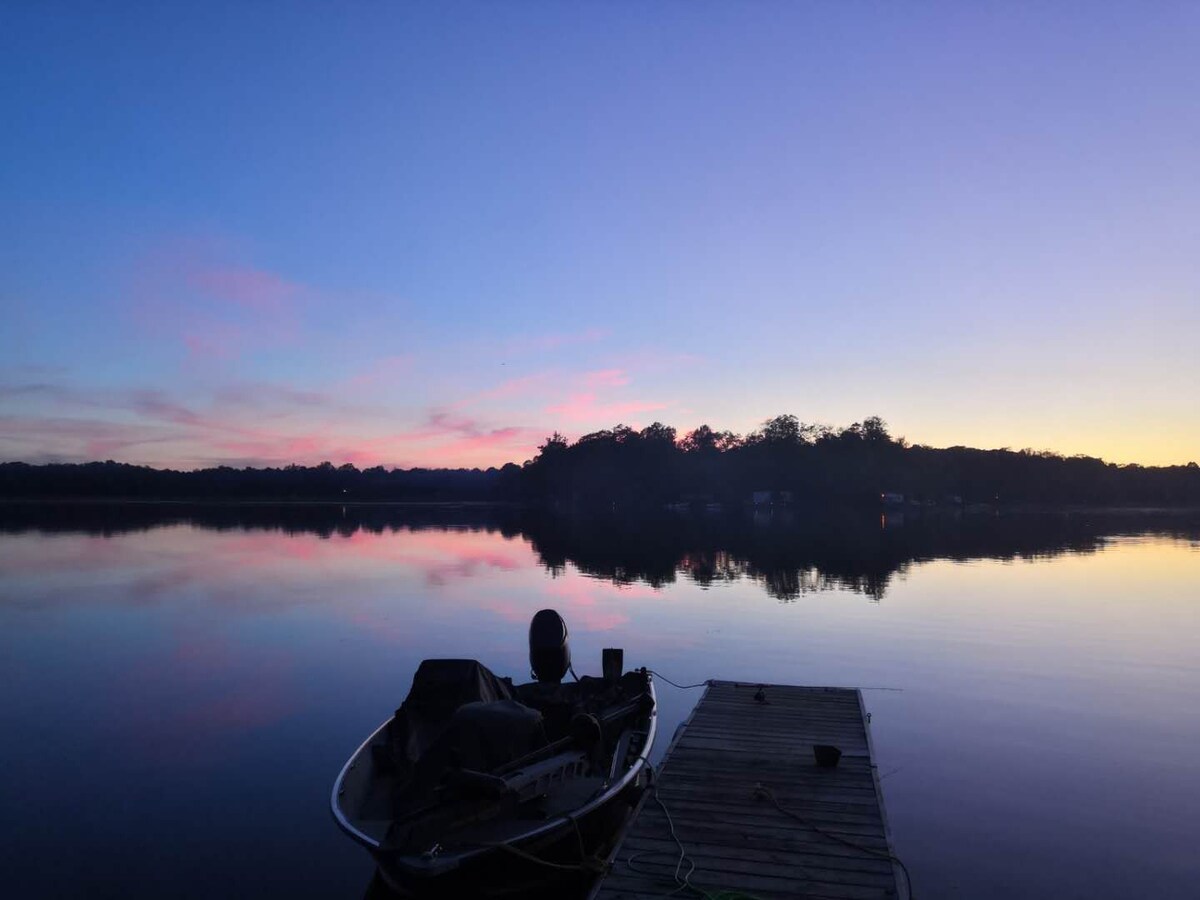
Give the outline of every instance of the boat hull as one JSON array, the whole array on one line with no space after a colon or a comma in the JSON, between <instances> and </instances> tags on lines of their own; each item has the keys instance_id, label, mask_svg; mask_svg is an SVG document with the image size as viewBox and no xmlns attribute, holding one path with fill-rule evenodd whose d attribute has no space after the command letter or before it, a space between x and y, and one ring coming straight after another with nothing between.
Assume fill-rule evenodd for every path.
<instances>
[{"instance_id":1,"label":"boat hull","mask_svg":"<svg viewBox=\"0 0 1200 900\"><path fill-rule=\"evenodd\" d=\"M443 869L425 868L405 858L392 858L375 851L379 877L393 892L412 897L533 897L544 891L549 896L558 896L573 885L586 886L598 873L614 839L628 819L647 785L649 772L643 769L622 788L613 791L592 809L527 839L511 841L504 847L497 846L466 856L455 868Z\"/></svg>"}]
</instances>

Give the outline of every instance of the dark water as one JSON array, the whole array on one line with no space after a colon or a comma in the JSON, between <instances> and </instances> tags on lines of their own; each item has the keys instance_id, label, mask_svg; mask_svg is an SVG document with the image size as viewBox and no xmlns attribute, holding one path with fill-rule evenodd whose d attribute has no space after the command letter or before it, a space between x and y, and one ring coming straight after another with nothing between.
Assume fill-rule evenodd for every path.
<instances>
[{"instance_id":1,"label":"dark water","mask_svg":"<svg viewBox=\"0 0 1200 900\"><path fill-rule=\"evenodd\" d=\"M597 671L602 646L624 646L629 665L648 665L683 683L710 677L879 688L865 693L895 846L911 868L920 897L1200 897L1200 526L1194 518L1097 515L891 519L847 515L818 522L744 514L655 520L552 520L512 511L351 507L0 507L0 893L7 897L361 897L373 875L369 857L338 832L327 811L328 787L347 754L401 701L420 658L473 655L502 674L523 675L527 622L537 608L556 606L570 623L577 669ZM670 735L696 697L661 687L662 734Z\"/></svg>"}]
</instances>

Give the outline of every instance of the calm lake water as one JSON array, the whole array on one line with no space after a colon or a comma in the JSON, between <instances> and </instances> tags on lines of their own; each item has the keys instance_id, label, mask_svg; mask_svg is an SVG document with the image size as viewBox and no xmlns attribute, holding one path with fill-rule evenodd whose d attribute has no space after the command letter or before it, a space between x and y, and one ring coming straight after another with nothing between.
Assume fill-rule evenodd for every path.
<instances>
[{"instance_id":1,"label":"calm lake water","mask_svg":"<svg viewBox=\"0 0 1200 900\"><path fill-rule=\"evenodd\" d=\"M550 521L514 511L361 507L0 507L0 867L5 897L362 897L374 872L369 856L338 831L327 810L329 787L346 756L401 702L421 658L468 655L520 680L527 670L526 627L535 610L551 605L568 619L577 671L598 672L602 647L624 646L628 666L646 665L683 684L709 678L863 687L896 849L912 870L919 898L1197 897L1200 890L1200 529L1196 519L1093 515L914 519L847 517L818 523L744 514L651 521ZM661 751L699 694L660 684Z\"/></svg>"}]
</instances>

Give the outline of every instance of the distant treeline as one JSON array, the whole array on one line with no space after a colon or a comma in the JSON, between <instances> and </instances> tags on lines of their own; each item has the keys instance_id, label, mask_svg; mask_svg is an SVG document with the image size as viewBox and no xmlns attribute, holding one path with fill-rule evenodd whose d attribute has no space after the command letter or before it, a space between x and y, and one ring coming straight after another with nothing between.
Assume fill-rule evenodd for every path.
<instances>
[{"instance_id":1,"label":"distant treeline","mask_svg":"<svg viewBox=\"0 0 1200 900\"><path fill-rule=\"evenodd\" d=\"M234 468L225 466L189 471L151 468L108 461L79 464L30 465L22 463L0 463L0 497L80 499L87 498L226 500L367 500L423 502L511 500L518 497L521 468L510 463L501 469L388 469L377 467L361 470L349 464L336 467L328 461L312 467L294 465L278 468Z\"/></svg>"},{"instance_id":2,"label":"distant treeline","mask_svg":"<svg viewBox=\"0 0 1200 900\"><path fill-rule=\"evenodd\" d=\"M1046 451L981 450L964 447L937 449L893 438L881 418L871 417L842 429L802 423L793 415L779 415L746 437L702 426L679 438L674 428L657 423L638 431L622 426L585 435L573 443L554 433L539 449L539 455L522 469L522 487L530 494L586 505L628 505L649 501L736 504L758 500L776 505L783 491L792 505L865 504L893 503L907 505L1052 504L1176 506L1200 504L1200 468L1194 463L1169 467L1120 466L1085 456L1066 457Z\"/></svg>"},{"instance_id":3,"label":"distant treeline","mask_svg":"<svg viewBox=\"0 0 1200 900\"><path fill-rule=\"evenodd\" d=\"M639 431L622 425L588 434L572 442L555 432L529 462L488 469L360 469L348 464L253 469L221 467L191 471L162 470L112 462L77 464L0 463L0 497L63 498L456 501L524 501L582 508L643 508L675 504L724 507L749 503L799 506L897 504L912 506L1030 505L1200 506L1200 469L1195 462L1169 467L1118 465L1083 456L1064 457L1047 451L982 450L963 447L936 449L893 438L882 420L875 416L841 429L806 424L791 415L780 415L746 436L702 426L680 437L675 429L657 422Z\"/></svg>"}]
</instances>

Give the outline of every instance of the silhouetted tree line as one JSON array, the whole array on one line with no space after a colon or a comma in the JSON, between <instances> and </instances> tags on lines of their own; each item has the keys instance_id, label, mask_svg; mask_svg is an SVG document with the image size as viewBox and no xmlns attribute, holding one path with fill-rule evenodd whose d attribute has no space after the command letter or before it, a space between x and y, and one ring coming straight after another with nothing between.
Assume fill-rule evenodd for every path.
<instances>
[{"instance_id":1,"label":"silhouetted tree line","mask_svg":"<svg viewBox=\"0 0 1200 900\"><path fill-rule=\"evenodd\" d=\"M225 500L310 500L439 502L512 500L519 496L521 468L512 464L496 469L386 469L381 466L361 470L349 464L336 467L328 461L312 467L293 465L280 468L235 468L223 466L187 472L110 462L33 465L21 463L0 463L0 497L80 499L87 498Z\"/></svg>"},{"instance_id":2,"label":"silhouetted tree line","mask_svg":"<svg viewBox=\"0 0 1200 900\"><path fill-rule=\"evenodd\" d=\"M540 446L538 456L522 468L525 492L581 507L625 507L678 501L744 503L758 491L789 492L797 505L878 504L883 493L903 495L905 504L1054 504L1175 506L1200 504L1200 468L1195 463L1168 467L1120 466L1087 456L1066 457L1046 451L979 450L960 446L944 449L910 445L903 439L893 438L881 418L871 417L842 429L804 423L791 415L779 415L744 437L704 425L678 438L675 429L657 422L639 431L622 425L585 435L572 443L556 432Z\"/></svg>"},{"instance_id":3,"label":"silhouetted tree line","mask_svg":"<svg viewBox=\"0 0 1200 900\"><path fill-rule=\"evenodd\" d=\"M644 509L678 502L743 504L759 491L788 492L797 506L878 505L883 494L903 495L905 505L1027 505L1200 506L1200 466L1153 467L1111 464L1096 458L1029 450L934 449L891 437L884 422L875 416L841 429L803 423L791 415L779 415L744 437L704 425L679 438L675 429L658 422L639 430L622 425L584 435L572 443L556 432L541 445L534 460L487 469L359 469L351 464L237 469L225 466L193 471L161 470L112 462L79 464L0 463L0 497L167 499L466 501L530 501L577 508Z\"/></svg>"}]
</instances>

